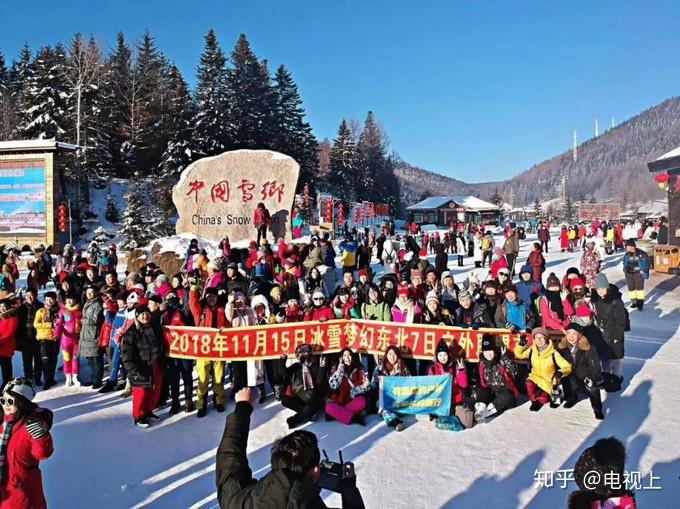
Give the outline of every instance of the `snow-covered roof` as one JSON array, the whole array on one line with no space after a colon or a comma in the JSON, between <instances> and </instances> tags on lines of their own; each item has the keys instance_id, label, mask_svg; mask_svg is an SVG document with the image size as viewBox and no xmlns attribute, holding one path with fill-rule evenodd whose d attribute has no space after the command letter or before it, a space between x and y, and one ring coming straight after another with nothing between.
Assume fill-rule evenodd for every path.
<instances>
[{"instance_id":1,"label":"snow-covered roof","mask_svg":"<svg viewBox=\"0 0 680 509\"><path fill-rule=\"evenodd\" d=\"M646 163L650 172L680 170L680 147L678 147L662 155L653 161Z\"/></svg>"},{"instance_id":2,"label":"snow-covered roof","mask_svg":"<svg viewBox=\"0 0 680 509\"><path fill-rule=\"evenodd\" d=\"M485 201L473 196L440 196L436 197L429 197L416 204L408 206L406 210L433 210L441 207L450 202L454 202L458 205L473 210L499 210L499 207L489 202Z\"/></svg>"},{"instance_id":3,"label":"snow-covered roof","mask_svg":"<svg viewBox=\"0 0 680 509\"><path fill-rule=\"evenodd\" d=\"M0 142L0 152L8 152L33 150L37 151L44 150L51 150L76 151L79 146L67 143L59 142L53 139L47 140L26 140L4 141Z\"/></svg>"},{"instance_id":4,"label":"snow-covered roof","mask_svg":"<svg viewBox=\"0 0 680 509\"><path fill-rule=\"evenodd\" d=\"M662 155L655 160L659 161L670 158L680 156L680 147L678 147Z\"/></svg>"},{"instance_id":5,"label":"snow-covered roof","mask_svg":"<svg viewBox=\"0 0 680 509\"><path fill-rule=\"evenodd\" d=\"M646 203L639 207L636 214L642 214L657 217L668 214L668 202L665 200L654 200Z\"/></svg>"}]
</instances>

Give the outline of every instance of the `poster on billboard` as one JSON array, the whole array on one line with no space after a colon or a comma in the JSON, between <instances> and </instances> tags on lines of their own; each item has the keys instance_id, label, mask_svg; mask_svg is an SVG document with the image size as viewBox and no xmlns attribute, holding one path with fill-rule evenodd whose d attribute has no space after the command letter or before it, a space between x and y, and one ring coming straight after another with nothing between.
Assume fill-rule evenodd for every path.
<instances>
[{"instance_id":1,"label":"poster on billboard","mask_svg":"<svg viewBox=\"0 0 680 509\"><path fill-rule=\"evenodd\" d=\"M607 203L593 203L583 204L579 206L579 221L592 221L596 219L603 220L619 220L620 216L620 204L617 202L611 202Z\"/></svg>"},{"instance_id":2,"label":"poster on billboard","mask_svg":"<svg viewBox=\"0 0 680 509\"><path fill-rule=\"evenodd\" d=\"M30 236L46 236L45 160L40 159L36 160L0 160L0 239Z\"/></svg>"}]
</instances>

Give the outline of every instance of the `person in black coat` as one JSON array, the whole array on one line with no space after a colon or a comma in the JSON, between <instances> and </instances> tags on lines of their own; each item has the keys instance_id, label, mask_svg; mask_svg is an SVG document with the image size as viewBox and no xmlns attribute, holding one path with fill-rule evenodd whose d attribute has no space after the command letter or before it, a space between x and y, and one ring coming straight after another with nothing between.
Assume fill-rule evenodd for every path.
<instances>
[{"instance_id":1,"label":"person in black coat","mask_svg":"<svg viewBox=\"0 0 680 509\"><path fill-rule=\"evenodd\" d=\"M226 272L226 277L222 285L227 294L234 294L238 292L245 294L248 292L249 282L238 270L238 266L235 262L231 262L227 265Z\"/></svg>"},{"instance_id":2,"label":"person in black coat","mask_svg":"<svg viewBox=\"0 0 680 509\"><path fill-rule=\"evenodd\" d=\"M281 402L283 406L297 412L287 420L288 427L292 429L312 419L317 412L322 408L325 397L328 391L328 380L325 357L317 359L312 356L312 347L308 344L303 344L296 347L295 354L298 361L287 368L287 377L290 382L290 395L286 394L282 395Z\"/></svg>"},{"instance_id":3,"label":"person in black coat","mask_svg":"<svg viewBox=\"0 0 680 509\"><path fill-rule=\"evenodd\" d=\"M602 332L605 348L600 354L601 358L602 371L610 373L622 381L621 370L621 360L624 356L624 336L626 331L630 330L628 312L622 300L621 293L615 285L609 283L605 275L601 273L597 279L596 290L591 297L591 304L594 309L594 316L595 324Z\"/></svg>"},{"instance_id":4,"label":"person in black coat","mask_svg":"<svg viewBox=\"0 0 680 509\"><path fill-rule=\"evenodd\" d=\"M223 435L216 456L216 473L217 495L220 509L237 509L266 507L270 509L302 508L309 509L323 509L327 507L320 496L321 487L317 484L322 471L319 466L320 456L317 437L311 432L298 430L277 441L272 449L271 460L271 470L260 482L253 478L246 453L252 410L250 388L244 388L235 395L236 405L234 411L227 417ZM343 509L363 509L364 505L353 474L341 480L340 489Z\"/></svg>"},{"instance_id":5,"label":"person in black coat","mask_svg":"<svg viewBox=\"0 0 680 509\"><path fill-rule=\"evenodd\" d=\"M435 261L435 269L439 278L444 272L448 270L447 263L448 265L448 256L445 251L445 247L443 243L437 243L435 248L436 252Z\"/></svg>"},{"instance_id":6,"label":"person in black coat","mask_svg":"<svg viewBox=\"0 0 680 509\"><path fill-rule=\"evenodd\" d=\"M133 407L133 417L136 427L146 428L150 427L149 418L160 419L152 411L156 408L162 387L162 370L160 362L161 353L160 346L160 339L156 337L156 333L152 325L152 315L147 305L138 305L135 309L135 323L123 334L121 342L121 357L128 374L128 379L132 387Z\"/></svg>"},{"instance_id":7,"label":"person in black coat","mask_svg":"<svg viewBox=\"0 0 680 509\"><path fill-rule=\"evenodd\" d=\"M589 398L596 419L600 420L604 418L600 390L602 379L599 357L596 350L582 333L582 327L575 323L570 323L566 329L565 336L559 346L559 351L565 359L572 364L572 372L569 376L562 379L565 398L564 408L570 408L576 404L579 392L585 393Z\"/></svg>"}]
</instances>

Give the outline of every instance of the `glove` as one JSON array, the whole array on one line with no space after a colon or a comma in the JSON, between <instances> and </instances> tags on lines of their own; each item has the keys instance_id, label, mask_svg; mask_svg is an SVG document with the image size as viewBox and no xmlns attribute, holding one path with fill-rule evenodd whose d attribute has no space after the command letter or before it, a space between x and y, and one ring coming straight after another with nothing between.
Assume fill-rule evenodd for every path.
<instances>
[{"instance_id":1,"label":"glove","mask_svg":"<svg viewBox=\"0 0 680 509\"><path fill-rule=\"evenodd\" d=\"M527 338L528 337L524 334L523 333L520 337L518 344L522 347L526 346L528 341Z\"/></svg>"},{"instance_id":2,"label":"glove","mask_svg":"<svg viewBox=\"0 0 680 509\"><path fill-rule=\"evenodd\" d=\"M506 323L505 326L511 333L516 333L518 330L518 328L514 325L510 323Z\"/></svg>"},{"instance_id":3,"label":"glove","mask_svg":"<svg viewBox=\"0 0 680 509\"><path fill-rule=\"evenodd\" d=\"M47 434L47 429L42 421L35 419L27 421L26 428L28 432L33 439L39 439Z\"/></svg>"},{"instance_id":4,"label":"glove","mask_svg":"<svg viewBox=\"0 0 680 509\"><path fill-rule=\"evenodd\" d=\"M281 312L279 312L276 316L276 322L279 323L284 323L285 319L285 313Z\"/></svg>"}]
</instances>

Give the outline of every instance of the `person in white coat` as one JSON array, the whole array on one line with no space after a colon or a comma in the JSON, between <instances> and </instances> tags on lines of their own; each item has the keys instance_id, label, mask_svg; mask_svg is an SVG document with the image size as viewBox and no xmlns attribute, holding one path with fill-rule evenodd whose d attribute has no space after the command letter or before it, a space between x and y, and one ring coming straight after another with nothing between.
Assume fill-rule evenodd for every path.
<instances>
[{"instance_id":1,"label":"person in white coat","mask_svg":"<svg viewBox=\"0 0 680 509\"><path fill-rule=\"evenodd\" d=\"M234 394L244 387L257 387L259 391L259 402L262 403L266 399L266 394L264 384L264 365L262 360L248 360L246 361L235 361L231 363L232 373L232 391ZM240 292L236 292L233 301L231 299L225 307L225 312L227 320L231 323L232 328L254 326L258 324L257 316L253 308L248 306L246 296ZM254 296L254 300L263 296Z\"/></svg>"},{"instance_id":2,"label":"person in white coat","mask_svg":"<svg viewBox=\"0 0 680 509\"><path fill-rule=\"evenodd\" d=\"M480 268L482 265L483 258L482 243L483 236L480 230L474 234L473 239L473 255L474 259L475 267Z\"/></svg>"}]
</instances>

